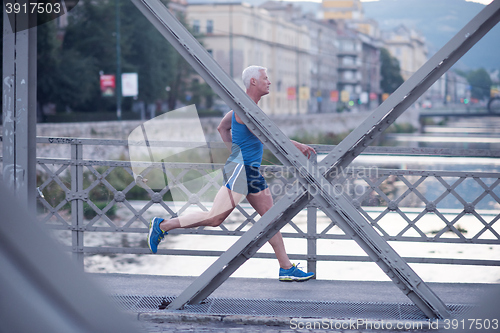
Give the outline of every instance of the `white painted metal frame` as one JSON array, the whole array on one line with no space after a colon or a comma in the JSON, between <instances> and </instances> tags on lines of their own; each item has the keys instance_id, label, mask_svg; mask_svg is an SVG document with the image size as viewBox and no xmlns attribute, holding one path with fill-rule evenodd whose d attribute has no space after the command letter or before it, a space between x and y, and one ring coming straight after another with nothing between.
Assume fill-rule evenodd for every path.
<instances>
[{"instance_id":1,"label":"white painted metal frame","mask_svg":"<svg viewBox=\"0 0 500 333\"><path fill-rule=\"evenodd\" d=\"M208 296L251 256L314 197L325 213L353 238L411 300L430 318L448 318L449 312L445 305L408 265L371 226L346 197L335 194L334 182L337 170L344 168L357 156L408 107L500 20L500 0L496 0L483 10L421 68L380 106L356 129L345 139L318 165L308 161L279 129L221 68L206 51L178 21L159 0L132 0L141 11L214 90L240 117L244 122L281 161L284 165L296 167L300 183L296 184L292 191L275 204L263 217L177 298L170 304L169 309L181 309L185 304L200 302Z\"/></svg>"}]
</instances>

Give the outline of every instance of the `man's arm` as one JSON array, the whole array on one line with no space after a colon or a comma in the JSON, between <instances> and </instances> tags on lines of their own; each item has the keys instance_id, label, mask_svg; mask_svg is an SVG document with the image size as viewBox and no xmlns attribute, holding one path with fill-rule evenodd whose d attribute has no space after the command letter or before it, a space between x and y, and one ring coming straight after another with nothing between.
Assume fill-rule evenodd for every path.
<instances>
[{"instance_id":1,"label":"man's arm","mask_svg":"<svg viewBox=\"0 0 500 333\"><path fill-rule=\"evenodd\" d=\"M222 139L226 145L231 152L232 144L231 128L232 120L232 113L235 111L230 111L224 116L219 125L217 129L220 134ZM291 141L306 157L310 158L311 154L316 153L313 148L304 144L291 140ZM235 115L236 119L239 123L243 123L239 117Z\"/></svg>"},{"instance_id":2,"label":"man's arm","mask_svg":"<svg viewBox=\"0 0 500 333\"><path fill-rule=\"evenodd\" d=\"M230 111L224 116L219 125L217 129L218 130L220 134L222 139L226 145L229 150L231 151L232 145L231 126L232 122L232 113L235 111Z\"/></svg>"}]
</instances>

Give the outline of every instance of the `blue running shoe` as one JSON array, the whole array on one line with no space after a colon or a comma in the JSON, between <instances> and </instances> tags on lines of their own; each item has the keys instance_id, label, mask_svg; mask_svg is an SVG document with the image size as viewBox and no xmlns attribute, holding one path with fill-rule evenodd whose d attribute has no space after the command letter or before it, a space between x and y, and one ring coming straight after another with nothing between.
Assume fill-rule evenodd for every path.
<instances>
[{"instance_id":1,"label":"blue running shoe","mask_svg":"<svg viewBox=\"0 0 500 333\"><path fill-rule=\"evenodd\" d=\"M301 282L306 281L312 278L315 274L311 272L306 273L300 269L299 269L298 265L294 264L293 264L291 268L286 270L287 269L280 268L279 273L279 281L289 282L298 281L296 282Z\"/></svg>"},{"instance_id":2,"label":"blue running shoe","mask_svg":"<svg viewBox=\"0 0 500 333\"><path fill-rule=\"evenodd\" d=\"M150 222L149 228L148 239L148 244L150 249L154 254L157 253L157 248L159 244L168 233L160 229L160 224L164 219L157 217L153 217Z\"/></svg>"}]
</instances>

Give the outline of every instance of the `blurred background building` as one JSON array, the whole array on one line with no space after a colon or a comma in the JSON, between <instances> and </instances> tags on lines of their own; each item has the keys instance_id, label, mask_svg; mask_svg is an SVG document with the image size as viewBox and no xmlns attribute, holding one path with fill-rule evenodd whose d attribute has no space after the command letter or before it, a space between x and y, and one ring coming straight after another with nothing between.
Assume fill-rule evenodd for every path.
<instances>
[{"instance_id":1,"label":"blurred background building","mask_svg":"<svg viewBox=\"0 0 500 333\"><path fill-rule=\"evenodd\" d=\"M261 108L270 114L306 114L367 111L375 108L427 61L432 44L407 21L390 27L379 15L378 21L364 16L369 5L359 0L325 0L320 3L304 2L251 0L247 2L216 2L212 0L160 0L169 7L202 44L224 70L243 88L241 73L245 67L256 64L268 67L271 83L271 94L262 100ZM137 9L127 1L101 2L81 0L75 9L55 20L54 29L57 41L52 40L53 29L47 25L39 29L39 44L45 46L40 52L39 109L42 115L39 121L52 122L66 117L72 121L87 119L114 120L115 98L101 93L98 88L100 74L110 76L116 75L118 68L124 73L138 73L138 95L130 97L123 96L124 119L144 119L186 105L195 104L203 116L219 116L229 109L178 55L150 25L142 19L134 19ZM484 86L487 91L495 79L487 80L485 72L473 73L467 69L459 70L453 69L441 79L419 100L418 107L428 100L425 107L485 99L490 94L479 90ZM121 21L121 42L116 37L116 28ZM483 81L470 81L474 73ZM117 58L117 51L121 43L121 56ZM392 68L384 71L387 65L386 59ZM47 74L58 72L55 78Z\"/></svg>"},{"instance_id":2,"label":"blurred background building","mask_svg":"<svg viewBox=\"0 0 500 333\"><path fill-rule=\"evenodd\" d=\"M309 30L304 26L296 24L278 16L272 16L266 9L253 6L243 3L212 3L210 4L191 4L187 9L188 21L192 26L194 31L204 34L203 43L207 50L228 74L243 87L241 76L243 69L251 65L260 65L268 68L268 73L272 83L269 97L262 99L261 106L265 111L271 114L286 114L307 113L309 96L311 59Z\"/></svg>"},{"instance_id":3,"label":"blurred background building","mask_svg":"<svg viewBox=\"0 0 500 333\"><path fill-rule=\"evenodd\" d=\"M394 29L383 31L381 33L381 37L383 41L384 47L388 49L392 56L399 60L402 75L405 81L422 66L427 60L428 56L428 52L425 38L419 32L404 25L400 25Z\"/></svg>"}]
</instances>

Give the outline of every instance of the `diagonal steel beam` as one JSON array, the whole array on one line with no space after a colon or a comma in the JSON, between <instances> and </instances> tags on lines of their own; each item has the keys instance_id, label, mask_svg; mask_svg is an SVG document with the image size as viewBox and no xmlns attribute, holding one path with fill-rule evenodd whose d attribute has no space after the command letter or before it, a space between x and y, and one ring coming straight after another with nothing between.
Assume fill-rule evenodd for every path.
<instances>
[{"instance_id":1,"label":"diagonal steel beam","mask_svg":"<svg viewBox=\"0 0 500 333\"><path fill-rule=\"evenodd\" d=\"M349 164L357 154L401 113L424 91L458 59L499 20L498 0L493 3L494 15L485 15L486 8L462 30L470 31L464 41L455 42L457 48L441 52L445 57L427 73L423 70L419 71L425 78L414 85L405 84L410 93L398 103L396 98L378 108L360 127L359 133L347 137L345 154L339 149L340 156L335 158L334 151L327 156L327 162L320 166L327 167L326 177L299 152L281 132L220 67L159 1L147 0L132 0L145 15L207 82L259 137L284 164L296 168L302 186L296 186L295 191L281 200L264 216L171 304L169 308L181 308L187 303L195 303L204 299L249 258L292 217L305 207L311 198L309 194L314 190L314 196L328 216L337 222L342 229L353 238L416 305L429 317L444 318L450 316L446 307L399 255L387 244L343 195L332 196L334 188L330 182L335 175L331 171L340 166ZM391 102L397 105L391 109Z\"/></svg>"}]
</instances>

